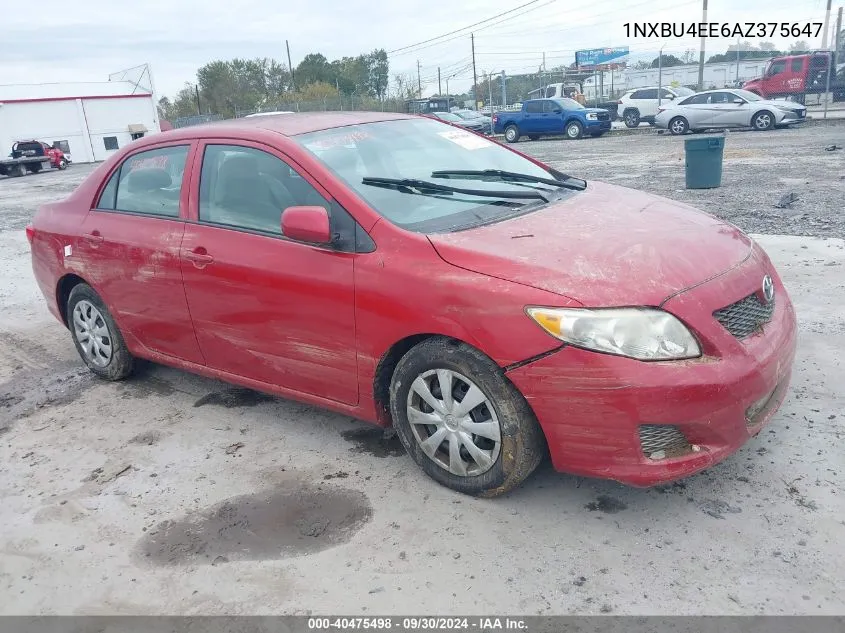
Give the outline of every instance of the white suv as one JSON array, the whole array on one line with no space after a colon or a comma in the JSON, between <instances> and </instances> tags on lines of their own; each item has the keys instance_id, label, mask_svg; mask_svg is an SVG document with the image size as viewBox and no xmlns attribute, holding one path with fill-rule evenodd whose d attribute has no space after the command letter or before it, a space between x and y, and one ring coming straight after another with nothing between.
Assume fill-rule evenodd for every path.
<instances>
[{"instance_id":1,"label":"white suv","mask_svg":"<svg viewBox=\"0 0 845 633\"><path fill-rule=\"evenodd\" d=\"M631 90L624 94L618 102L618 114L628 128L637 128L642 121L653 125L658 111L658 87L647 87ZM662 87L661 102L672 101L695 94L695 91L685 87Z\"/></svg>"}]
</instances>

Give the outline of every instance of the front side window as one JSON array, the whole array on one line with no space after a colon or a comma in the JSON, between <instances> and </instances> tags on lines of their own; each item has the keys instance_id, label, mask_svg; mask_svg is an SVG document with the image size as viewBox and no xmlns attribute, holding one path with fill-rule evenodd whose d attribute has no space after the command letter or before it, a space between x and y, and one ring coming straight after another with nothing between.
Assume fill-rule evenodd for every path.
<instances>
[{"instance_id":1,"label":"front side window","mask_svg":"<svg viewBox=\"0 0 845 633\"><path fill-rule=\"evenodd\" d=\"M447 232L468 228L531 212L546 205L535 194L554 199L576 195L572 190L530 181L531 177L554 179L559 175L496 143L474 134L428 119L402 119L349 126L312 132L291 137L326 165L339 179L387 220L408 230L424 233ZM414 179L445 186L492 193L483 196L456 192L440 192L417 186L396 184L400 179ZM524 183L493 178L476 173L484 170L496 170L519 173L528 178ZM529 193L526 197L502 198L494 194L504 191L511 193ZM462 171L452 177L438 172ZM395 182L374 182L368 179L389 179Z\"/></svg>"},{"instance_id":2,"label":"front side window","mask_svg":"<svg viewBox=\"0 0 845 633\"><path fill-rule=\"evenodd\" d=\"M202 222L266 233L281 235L281 214L286 208L296 206L323 206L331 215L331 205L309 182L304 179L286 163L270 153L255 148L231 145L208 145L204 153L201 173L199 203L199 218Z\"/></svg>"},{"instance_id":3,"label":"front side window","mask_svg":"<svg viewBox=\"0 0 845 633\"><path fill-rule=\"evenodd\" d=\"M784 72L786 68L786 60L780 60L772 63L769 69L768 75L771 76L779 74Z\"/></svg>"},{"instance_id":4,"label":"front side window","mask_svg":"<svg viewBox=\"0 0 845 633\"><path fill-rule=\"evenodd\" d=\"M179 212L182 182L189 146L183 145L151 150L132 155L124 161L120 167L112 176L101 194L96 208L106 210L112 210L175 218L179 216Z\"/></svg>"}]
</instances>

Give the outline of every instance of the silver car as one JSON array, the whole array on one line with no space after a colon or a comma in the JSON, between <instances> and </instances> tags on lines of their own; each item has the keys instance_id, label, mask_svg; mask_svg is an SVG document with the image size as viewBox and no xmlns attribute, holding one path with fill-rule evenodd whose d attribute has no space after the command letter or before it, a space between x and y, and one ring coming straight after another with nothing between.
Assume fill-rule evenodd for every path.
<instances>
[{"instance_id":1,"label":"silver car","mask_svg":"<svg viewBox=\"0 0 845 633\"><path fill-rule=\"evenodd\" d=\"M701 92L677 101L667 103L661 106L655 119L656 127L669 130L673 134L684 134L691 130L696 131L713 128L751 127L756 130L770 130L777 126L799 123L806 120L806 107L796 102L776 100L765 100L753 93L740 89L721 89Z\"/></svg>"}]
</instances>

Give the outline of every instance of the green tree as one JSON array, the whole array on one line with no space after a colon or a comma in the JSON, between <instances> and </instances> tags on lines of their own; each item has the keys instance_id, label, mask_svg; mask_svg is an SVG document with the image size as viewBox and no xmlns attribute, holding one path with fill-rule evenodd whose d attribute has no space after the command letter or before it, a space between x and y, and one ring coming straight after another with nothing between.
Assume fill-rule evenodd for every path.
<instances>
[{"instance_id":1,"label":"green tree","mask_svg":"<svg viewBox=\"0 0 845 633\"><path fill-rule=\"evenodd\" d=\"M662 60L662 67L668 67L679 66L684 65L684 62L676 56L669 54L664 54L659 57L654 59L651 64L651 68L657 68L661 66L661 58Z\"/></svg>"},{"instance_id":2,"label":"green tree","mask_svg":"<svg viewBox=\"0 0 845 633\"><path fill-rule=\"evenodd\" d=\"M310 53L304 57L297 67L295 71L297 82L300 87L311 83L322 82L334 84L336 78L332 68L325 56L319 53Z\"/></svg>"},{"instance_id":3,"label":"green tree","mask_svg":"<svg viewBox=\"0 0 845 633\"><path fill-rule=\"evenodd\" d=\"M365 84L369 95L383 101L386 96L389 80L389 66L387 54L384 49L377 49L363 56L363 61L366 72L366 77Z\"/></svg>"}]
</instances>

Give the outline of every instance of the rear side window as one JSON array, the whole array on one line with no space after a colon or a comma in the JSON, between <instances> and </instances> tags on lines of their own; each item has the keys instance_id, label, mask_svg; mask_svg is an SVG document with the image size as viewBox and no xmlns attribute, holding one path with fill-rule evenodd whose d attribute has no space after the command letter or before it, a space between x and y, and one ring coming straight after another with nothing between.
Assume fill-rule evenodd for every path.
<instances>
[{"instance_id":1,"label":"rear side window","mask_svg":"<svg viewBox=\"0 0 845 633\"><path fill-rule=\"evenodd\" d=\"M179 217L179 207L183 177L189 146L184 145L151 150L135 154L126 159L109 180L98 201L97 208L173 218Z\"/></svg>"},{"instance_id":2,"label":"rear side window","mask_svg":"<svg viewBox=\"0 0 845 633\"><path fill-rule=\"evenodd\" d=\"M525 104L525 111L528 113L541 113L543 110L543 102L539 101L532 101Z\"/></svg>"}]
</instances>

